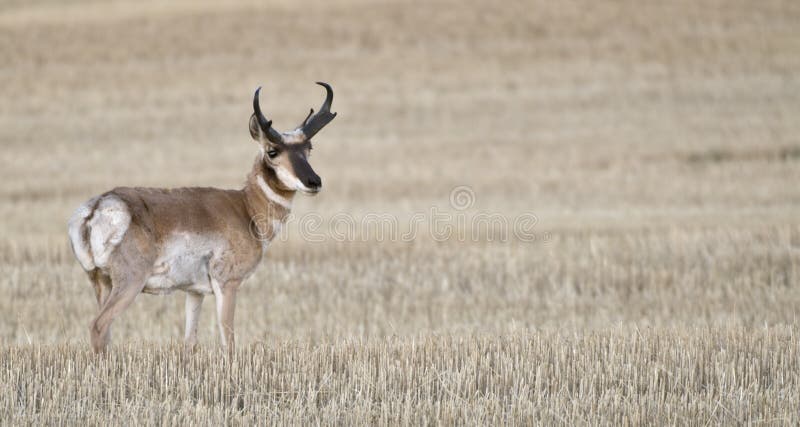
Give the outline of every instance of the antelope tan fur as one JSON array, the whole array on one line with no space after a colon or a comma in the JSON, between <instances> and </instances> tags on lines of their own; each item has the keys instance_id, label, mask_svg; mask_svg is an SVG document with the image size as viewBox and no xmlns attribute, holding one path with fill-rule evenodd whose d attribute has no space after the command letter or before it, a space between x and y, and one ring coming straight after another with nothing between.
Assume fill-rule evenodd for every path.
<instances>
[{"instance_id":1,"label":"antelope tan fur","mask_svg":"<svg viewBox=\"0 0 800 427\"><path fill-rule=\"evenodd\" d=\"M236 292L243 281L253 273L269 243L278 234L290 211L293 198L297 191L315 195L321 188L321 180L308 163L312 137L336 116L330 111L333 95L330 85L319 82L326 90L326 99L317 113L312 110L300 126L288 133L275 130L261 112L259 102L260 87L255 93L249 125L251 136L258 142L260 150L243 189L189 188L166 189L119 187L91 199L79 206L69 221L68 232L74 254L93 284L100 312L90 324L91 345L96 352L103 352L110 341L110 326L115 317L128 307L139 293L163 294L178 290L186 291L185 343L192 348L196 343L198 318L204 295L213 294L216 302L217 317L222 345L232 349L234 345L234 315Z\"/></svg>"}]
</instances>

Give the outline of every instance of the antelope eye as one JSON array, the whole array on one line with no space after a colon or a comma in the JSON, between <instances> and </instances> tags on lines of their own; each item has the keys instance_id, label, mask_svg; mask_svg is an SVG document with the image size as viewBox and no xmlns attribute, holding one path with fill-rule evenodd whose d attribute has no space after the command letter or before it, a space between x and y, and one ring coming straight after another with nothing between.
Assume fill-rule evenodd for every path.
<instances>
[{"instance_id":1,"label":"antelope eye","mask_svg":"<svg viewBox=\"0 0 800 427\"><path fill-rule=\"evenodd\" d=\"M271 150L267 151L267 154L270 159L274 158L278 155L278 151L274 149L269 149Z\"/></svg>"}]
</instances>

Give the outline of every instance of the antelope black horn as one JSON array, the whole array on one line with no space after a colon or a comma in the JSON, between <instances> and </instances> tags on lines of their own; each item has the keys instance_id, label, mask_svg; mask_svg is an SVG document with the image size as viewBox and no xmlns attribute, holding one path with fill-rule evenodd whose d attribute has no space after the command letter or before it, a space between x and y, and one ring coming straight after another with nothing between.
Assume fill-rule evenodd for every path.
<instances>
[{"instance_id":1,"label":"antelope black horn","mask_svg":"<svg viewBox=\"0 0 800 427\"><path fill-rule=\"evenodd\" d=\"M266 119L260 108L259 101L259 94L262 87L258 87L254 94L253 105L254 111L260 127L265 134L270 142L277 144L283 144L283 139L280 133L272 127L272 121Z\"/></svg>"},{"instance_id":2,"label":"antelope black horn","mask_svg":"<svg viewBox=\"0 0 800 427\"><path fill-rule=\"evenodd\" d=\"M326 98L324 102L317 113L312 115L305 120L301 129L307 139L310 139L333 119L337 113L331 113L330 110L333 98L333 92L331 87L327 83L321 82L317 82L317 84L323 86L326 90Z\"/></svg>"},{"instance_id":3,"label":"antelope black horn","mask_svg":"<svg viewBox=\"0 0 800 427\"><path fill-rule=\"evenodd\" d=\"M307 116L303 121L301 125L301 127L305 126L308 122L310 117L311 117L314 112L314 110L315 109L311 108Z\"/></svg>"}]
</instances>

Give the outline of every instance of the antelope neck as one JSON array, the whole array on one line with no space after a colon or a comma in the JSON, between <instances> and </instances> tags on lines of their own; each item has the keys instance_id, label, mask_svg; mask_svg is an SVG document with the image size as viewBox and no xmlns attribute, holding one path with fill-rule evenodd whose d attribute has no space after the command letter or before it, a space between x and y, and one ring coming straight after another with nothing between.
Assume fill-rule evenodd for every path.
<instances>
[{"instance_id":1,"label":"antelope neck","mask_svg":"<svg viewBox=\"0 0 800 427\"><path fill-rule=\"evenodd\" d=\"M261 220L272 219L283 220L290 212L295 192L281 189L275 172L265 167L260 157L258 157L248 178L246 186L244 190L249 212L252 218Z\"/></svg>"}]
</instances>

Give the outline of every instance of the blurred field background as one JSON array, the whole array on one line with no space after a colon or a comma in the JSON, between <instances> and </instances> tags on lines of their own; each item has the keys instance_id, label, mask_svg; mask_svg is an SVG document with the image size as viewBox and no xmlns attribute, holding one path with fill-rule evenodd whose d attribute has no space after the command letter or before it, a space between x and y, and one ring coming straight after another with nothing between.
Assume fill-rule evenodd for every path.
<instances>
[{"instance_id":1,"label":"blurred field background","mask_svg":"<svg viewBox=\"0 0 800 427\"><path fill-rule=\"evenodd\" d=\"M789 1L593 1L423 2L161 2L7 1L0 2L0 273L0 412L0 420L166 423L238 421L443 424L552 423L797 423L800 374L797 366L800 233L800 3ZM293 127L324 99L316 80L332 83L337 119L317 136L311 163L323 179L324 190L317 198L296 198L295 214L389 214L404 221L435 206L448 212L451 189L466 185L476 197L466 213L536 214L538 241L436 241L425 234L412 241L307 242L290 229L243 288L236 320L239 354L228 362L217 351L213 298L206 299L200 333L204 348L192 357L178 351L183 328L183 295L142 296L112 326L115 349L103 360L89 354L87 325L97 311L91 287L67 246L66 222L74 207L89 197L119 185L240 187L257 151L247 132L253 89L263 84L262 106L280 130Z\"/></svg>"}]
</instances>

